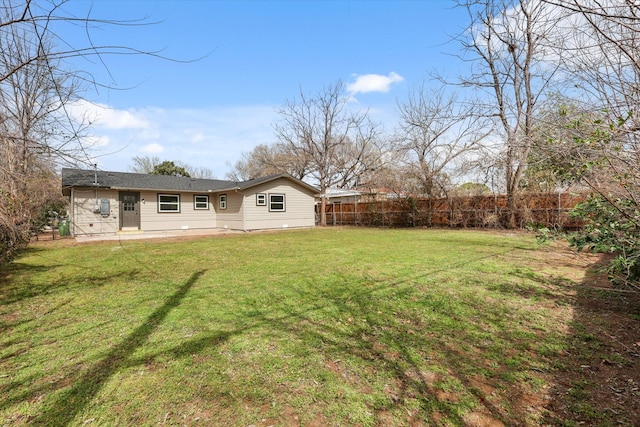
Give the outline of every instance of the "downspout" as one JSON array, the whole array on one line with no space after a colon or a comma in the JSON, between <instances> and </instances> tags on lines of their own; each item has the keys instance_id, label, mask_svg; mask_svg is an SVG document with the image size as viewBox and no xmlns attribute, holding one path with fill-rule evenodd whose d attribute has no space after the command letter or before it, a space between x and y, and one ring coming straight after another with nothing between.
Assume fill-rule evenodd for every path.
<instances>
[{"instance_id":1,"label":"downspout","mask_svg":"<svg viewBox=\"0 0 640 427\"><path fill-rule=\"evenodd\" d=\"M74 237L75 237L75 231L76 215L75 202L74 191L74 187L71 187L70 200L70 235Z\"/></svg>"},{"instance_id":2,"label":"downspout","mask_svg":"<svg viewBox=\"0 0 640 427\"><path fill-rule=\"evenodd\" d=\"M95 213L98 208L99 208L98 193L98 187L97 168L97 164L94 164L94 180L93 185L95 189L95 200L93 212Z\"/></svg>"}]
</instances>

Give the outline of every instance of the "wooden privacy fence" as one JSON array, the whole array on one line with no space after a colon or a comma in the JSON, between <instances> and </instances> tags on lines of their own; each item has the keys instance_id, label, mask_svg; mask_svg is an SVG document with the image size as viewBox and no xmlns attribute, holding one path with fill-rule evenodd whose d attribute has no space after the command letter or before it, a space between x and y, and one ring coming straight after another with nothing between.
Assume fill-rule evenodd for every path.
<instances>
[{"instance_id":1,"label":"wooden privacy fence","mask_svg":"<svg viewBox=\"0 0 640 427\"><path fill-rule=\"evenodd\" d=\"M489 196L478 196L425 199L414 199L410 198L371 202L328 202L324 213L327 225L346 225L396 227L472 227L495 228L503 226L511 213L507 208L506 195L493 195ZM582 223L568 214L577 204L586 199L587 194L565 193L555 193L553 194L524 194L519 196L514 213L517 227L523 228L528 225L533 225L551 228L572 229L580 228Z\"/></svg>"}]
</instances>

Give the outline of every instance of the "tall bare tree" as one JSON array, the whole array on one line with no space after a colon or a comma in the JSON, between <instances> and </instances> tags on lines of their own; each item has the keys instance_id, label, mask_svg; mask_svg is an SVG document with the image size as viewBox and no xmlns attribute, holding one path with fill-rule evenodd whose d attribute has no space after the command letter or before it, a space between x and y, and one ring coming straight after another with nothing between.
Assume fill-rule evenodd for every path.
<instances>
[{"instance_id":1,"label":"tall bare tree","mask_svg":"<svg viewBox=\"0 0 640 427\"><path fill-rule=\"evenodd\" d=\"M45 51L51 48L50 42L42 39L34 40L34 34L23 26L4 26L0 32L0 72L5 72L5 78L0 81L0 180L2 235L7 239L2 252L10 252L28 237L31 220L36 216L39 205L55 196L42 194L42 189L52 189L41 180L52 179L56 182L54 171L55 160L66 157L74 158L88 147L75 143L85 127L81 121L71 120L65 107L78 96L78 84L74 76L61 69L59 61L42 55L32 60L34 49Z\"/></svg>"},{"instance_id":2,"label":"tall bare tree","mask_svg":"<svg viewBox=\"0 0 640 427\"><path fill-rule=\"evenodd\" d=\"M463 169L453 164L458 160L463 160L482 148L480 144L487 135L490 128L482 123L485 119L474 114L474 104L458 102L455 94L447 95L443 89L427 90L424 85L410 92L407 100L398 104L399 118L399 130L395 147L402 155L402 161L406 166L406 172L410 174L408 181L416 182L420 186L411 190L431 198L446 194L453 175Z\"/></svg>"},{"instance_id":3,"label":"tall bare tree","mask_svg":"<svg viewBox=\"0 0 640 427\"><path fill-rule=\"evenodd\" d=\"M339 81L322 89L316 96L310 97L301 92L299 100L287 102L279 111L282 120L274 126L278 140L287 150L298 158L305 160L309 171L308 178L314 180L321 192L321 225L326 225L325 211L327 189L333 186L351 186L358 178L379 164L381 153L379 146L380 128L370 120L368 112L349 110L349 99L343 82Z\"/></svg>"},{"instance_id":4,"label":"tall bare tree","mask_svg":"<svg viewBox=\"0 0 640 427\"><path fill-rule=\"evenodd\" d=\"M563 152L564 167L593 191L594 196L578 211L588 222L584 232L573 242L579 247L587 246L616 252L617 256L610 266L611 277L617 282L626 284L640 292L640 167L640 54L640 4L634 1L564 0L545 0L545 3L559 8L569 14L564 31L566 36L563 60L574 83L581 91L582 108L600 116L586 129L594 129L574 137L572 150ZM589 153L589 157L565 155L576 151Z\"/></svg>"},{"instance_id":5,"label":"tall bare tree","mask_svg":"<svg viewBox=\"0 0 640 427\"><path fill-rule=\"evenodd\" d=\"M28 241L34 210L45 200L37 195L41 192L33 190L52 187L42 184L41 179L55 179L54 170L57 162L78 163L90 163L89 143L81 138L87 122L81 117L73 117L68 109L69 105L78 96L79 82L83 81L98 85L89 74L81 71L71 71L62 67L64 60L76 57L92 57L102 61L105 55L131 53L155 54L121 46L99 46L92 43L91 30L96 25L147 25L144 21L123 22L91 18L90 14L79 16L66 10L67 0L0 0L0 213L0 261ZM86 37L82 39L64 40L62 29L64 25L75 28L82 28Z\"/></svg>"},{"instance_id":6,"label":"tall bare tree","mask_svg":"<svg viewBox=\"0 0 640 427\"><path fill-rule=\"evenodd\" d=\"M480 114L494 118L503 146L500 165L504 171L504 183L506 191L508 216L505 220L505 226L514 227L517 195L533 139L534 121L537 105L544 96L559 66L548 59L555 54L546 36L553 29L554 15L549 13L549 6L537 0L463 0L458 3L467 9L469 17L468 29L459 38L465 53L463 58L470 66L470 74L461 78L462 85L473 88L483 95L486 103Z\"/></svg>"}]
</instances>

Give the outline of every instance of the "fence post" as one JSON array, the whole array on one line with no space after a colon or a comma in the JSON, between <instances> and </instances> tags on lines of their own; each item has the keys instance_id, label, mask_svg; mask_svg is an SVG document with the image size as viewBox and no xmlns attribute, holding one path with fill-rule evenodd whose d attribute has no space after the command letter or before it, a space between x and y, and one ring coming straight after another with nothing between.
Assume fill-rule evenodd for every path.
<instances>
[{"instance_id":1,"label":"fence post","mask_svg":"<svg viewBox=\"0 0 640 427\"><path fill-rule=\"evenodd\" d=\"M449 210L449 226L450 228L454 228L456 226L455 221L455 204L453 198L447 196L446 199Z\"/></svg>"},{"instance_id":2,"label":"fence post","mask_svg":"<svg viewBox=\"0 0 640 427\"><path fill-rule=\"evenodd\" d=\"M359 221L358 220L358 202L356 199L354 209L354 225L357 226Z\"/></svg>"},{"instance_id":3,"label":"fence post","mask_svg":"<svg viewBox=\"0 0 640 427\"><path fill-rule=\"evenodd\" d=\"M385 222L385 215L386 217L385 208L385 201L382 201L382 225L384 228Z\"/></svg>"},{"instance_id":4,"label":"fence post","mask_svg":"<svg viewBox=\"0 0 640 427\"><path fill-rule=\"evenodd\" d=\"M494 228L497 228L498 224L502 223L501 222L500 219L498 215L497 196L497 195L494 191L494 217L495 215L494 224Z\"/></svg>"},{"instance_id":5,"label":"fence post","mask_svg":"<svg viewBox=\"0 0 640 427\"><path fill-rule=\"evenodd\" d=\"M562 205L561 192L562 191L558 190L558 203L557 218L556 222L558 227L562 227L561 221L562 209Z\"/></svg>"},{"instance_id":6,"label":"fence post","mask_svg":"<svg viewBox=\"0 0 640 427\"><path fill-rule=\"evenodd\" d=\"M332 205L332 210L331 208L332 216L332 222L335 227L336 223L336 216L335 201Z\"/></svg>"}]
</instances>

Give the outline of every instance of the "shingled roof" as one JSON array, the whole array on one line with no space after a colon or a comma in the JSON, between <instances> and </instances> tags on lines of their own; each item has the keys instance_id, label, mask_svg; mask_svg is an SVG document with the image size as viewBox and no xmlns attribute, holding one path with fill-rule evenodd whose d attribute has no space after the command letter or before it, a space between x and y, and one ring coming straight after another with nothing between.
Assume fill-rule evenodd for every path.
<instances>
[{"instance_id":1,"label":"shingled roof","mask_svg":"<svg viewBox=\"0 0 640 427\"><path fill-rule=\"evenodd\" d=\"M240 182L222 180L145 174L121 172L87 170L62 168L62 182L63 192L72 187L82 187L103 188L119 190L145 190L191 192L196 193L216 192L238 190L242 190L280 178L285 178L295 182L312 192L317 193L317 189L286 174L273 175Z\"/></svg>"}]
</instances>

